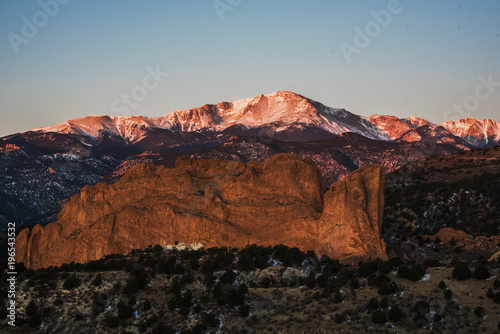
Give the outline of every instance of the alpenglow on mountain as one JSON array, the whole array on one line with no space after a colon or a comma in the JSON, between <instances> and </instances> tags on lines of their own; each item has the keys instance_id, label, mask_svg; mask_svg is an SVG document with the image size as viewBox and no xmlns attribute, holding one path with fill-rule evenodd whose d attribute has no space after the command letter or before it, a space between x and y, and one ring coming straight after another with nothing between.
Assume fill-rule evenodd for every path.
<instances>
[{"instance_id":1,"label":"alpenglow on mountain","mask_svg":"<svg viewBox=\"0 0 500 334\"><path fill-rule=\"evenodd\" d=\"M30 130L36 132L52 132L82 136L93 143L104 137L118 138L128 143L138 143L146 139L149 132L168 130L171 133L193 133L235 131L250 132L270 136L287 141L305 141L322 139L347 132L353 132L374 140L395 140L422 126L434 129L441 127L451 135L462 138L468 143L478 147L493 146L500 141L500 130L499 123L491 120L479 120L471 118L434 124L417 117L410 117L402 119L392 116L379 116L361 117L343 109L332 108L294 93L282 91L233 102L221 102L215 105L208 104L198 108L175 111L159 117L132 116L128 117L114 116L91 116L71 120L57 125Z\"/></svg>"}]
</instances>

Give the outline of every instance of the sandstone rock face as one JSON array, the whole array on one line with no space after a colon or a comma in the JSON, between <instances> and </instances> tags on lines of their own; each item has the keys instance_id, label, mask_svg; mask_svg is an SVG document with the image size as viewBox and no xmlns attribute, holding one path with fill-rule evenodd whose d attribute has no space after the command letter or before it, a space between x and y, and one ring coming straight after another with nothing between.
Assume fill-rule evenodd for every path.
<instances>
[{"instance_id":1,"label":"sandstone rock face","mask_svg":"<svg viewBox=\"0 0 500 334\"><path fill-rule=\"evenodd\" d=\"M153 165L137 165L130 170L114 185L99 184L85 187L71 199L59 215L57 222L24 230L17 237L17 260L32 268L37 268L98 259L108 254L122 253L156 244L172 244L177 241L187 243L202 243L205 247L226 246L242 248L249 244L270 245L283 244L349 261L364 258L385 257L385 246L380 234L384 200L384 167L376 166L361 168L344 181L337 182L326 192L320 172L311 159L303 159L296 155L278 154L262 163L251 161L247 163L219 160L192 160L182 157L177 160L175 170Z\"/></svg>"},{"instance_id":2,"label":"sandstone rock face","mask_svg":"<svg viewBox=\"0 0 500 334\"><path fill-rule=\"evenodd\" d=\"M456 230L452 228L441 228L433 237L434 240L437 237L439 237L441 241L447 244L452 240L454 240L457 242L466 242L472 240L473 238L472 236L461 230Z\"/></svg>"},{"instance_id":3,"label":"sandstone rock face","mask_svg":"<svg viewBox=\"0 0 500 334\"><path fill-rule=\"evenodd\" d=\"M424 235L424 237L428 237L434 241L438 236L440 240L446 244L449 244L453 239L455 242L455 246L459 247L465 250L492 254L493 253L498 250L498 245L500 241L500 236L493 236L489 237L483 236L472 236L461 230L456 230L452 228L442 228L435 235L431 236Z\"/></svg>"},{"instance_id":4,"label":"sandstone rock face","mask_svg":"<svg viewBox=\"0 0 500 334\"><path fill-rule=\"evenodd\" d=\"M318 225L318 243L316 251L324 254L333 255L337 258L354 261L367 257L371 258L382 257L385 252L385 244L381 239L381 229L384 201L385 172L381 166L365 166L354 172L348 179L334 183L325 195L323 212Z\"/></svg>"}]
</instances>

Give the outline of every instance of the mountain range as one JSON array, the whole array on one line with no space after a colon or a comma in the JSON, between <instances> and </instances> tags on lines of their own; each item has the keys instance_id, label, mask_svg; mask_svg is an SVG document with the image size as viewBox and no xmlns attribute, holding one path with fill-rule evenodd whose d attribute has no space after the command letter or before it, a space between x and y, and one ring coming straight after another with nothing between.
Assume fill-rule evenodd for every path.
<instances>
[{"instance_id":1,"label":"mountain range","mask_svg":"<svg viewBox=\"0 0 500 334\"><path fill-rule=\"evenodd\" d=\"M128 117L114 116L91 116L71 120L57 125L30 130L39 133L56 133L70 135L77 138L85 145L105 145L106 141L153 149L173 147L178 143L187 144L186 135L192 135L191 141L195 143L203 137L226 135L241 135L246 134L267 136L284 141L307 141L324 139L347 132L353 132L370 139L389 141L393 140L414 141L422 140L422 134L417 130L423 127L432 129L432 137L451 142L455 140L457 145L466 143L479 147L490 147L500 142L500 128L498 122L490 120L479 120L471 118L434 124L417 117L409 117L402 119L392 116L375 115L368 117L358 116L344 109L331 108L292 92L278 92L233 102L222 102L215 105L205 105L199 108L175 111L160 117L132 116ZM185 134L176 138L170 138L174 135ZM154 141L159 136L163 136L162 140Z\"/></svg>"},{"instance_id":2,"label":"mountain range","mask_svg":"<svg viewBox=\"0 0 500 334\"><path fill-rule=\"evenodd\" d=\"M101 181L114 184L130 167L139 163L152 163L173 167L177 157L184 155L192 159L205 158L216 158L246 162L253 160L262 161L278 153L294 153L311 159L318 165L327 187L365 164L381 164L389 172L418 159L433 155L442 155L480 148L492 147L500 143L500 124L492 120L479 120L471 118L434 124L418 117L398 118L394 116L375 115L368 117L358 116L344 109L331 108L293 92L278 92L243 100L207 105L197 108L175 111L160 117L130 116L89 116L0 138L0 167L3 172L0 176L0 228L4 228L9 221L14 221L20 226L53 221L72 195L76 194L83 186Z\"/></svg>"}]
</instances>

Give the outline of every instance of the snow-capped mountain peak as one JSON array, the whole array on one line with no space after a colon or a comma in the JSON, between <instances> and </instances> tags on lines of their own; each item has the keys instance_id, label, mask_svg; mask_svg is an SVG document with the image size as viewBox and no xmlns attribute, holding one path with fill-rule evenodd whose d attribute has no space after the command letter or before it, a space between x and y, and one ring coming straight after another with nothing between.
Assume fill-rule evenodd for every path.
<instances>
[{"instance_id":1,"label":"snow-capped mountain peak","mask_svg":"<svg viewBox=\"0 0 500 334\"><path fill-rule=\"evenodd\" d=\"M415 126L419 126L432 125L430 122L424 119L415 116L411 116L404 119L410 124Z\"/></svg>"},{"instance_id":2,"label":"snow-capped mountain peak","mask_svg":"<svg viewBox=\"0 0 500 334\"><path fill-rule=\"evenodd\" d=\"M334 134L339 134L347 132L355 132L373 139L389 140L388 137L371 123L343 109L331 108L292 92L279 91L274 93L265 95L261 94L251 99L246 99L233 102L221 102L215 105L208 104L201 107L175 111L160 117L132 116L128 117L112 116L91 116L75 119L53 126L35 129L31 131L54 132L78 135L96 139L104 135L122 137L125 141L134 142L142 139L147 131L154 128L176 132L220 131L236 125L248 129L268 127L273 131L282 132L295 128L313 127Z\"/></svg>"},{"instance_id":3,"label":"snow-capped mountain peak","mask_svg":"<svg viewBox=\"0 0 500 334\"><path fill-rule=\"evenodd\" d=\"M475 146L490 146L500 140L500 127L497 122L490 120L478 120L471 118L439 124L433 124L421 118L413 116L401 119L394 116L376 114L368 117L361 117L343 109L329 107L298 94L286 91L279 91L265 95L261 94L253 98L215 104L207 104L201 107L175 111L159 117L131 116L127 117L115 116L90 116L71 120L57 125L34 129L32 131L63 133L86 137L87 141L94 142L104 137L112 137L130 143L135 143L147 138L150 132L157 130L173 134L178 133L221 132L235 126L246 131L265 129L267 134L280 134L291 133L288 137L279 136L283 140L315 140L324 138L328 135L336 135L348 132L353 132L371 139L388 141L409 138L413 141L421 136L415 134L410 136L409 131L422 127L436 128L441 126L452 134L465 140Z\"/></svg>"}]
</instances>

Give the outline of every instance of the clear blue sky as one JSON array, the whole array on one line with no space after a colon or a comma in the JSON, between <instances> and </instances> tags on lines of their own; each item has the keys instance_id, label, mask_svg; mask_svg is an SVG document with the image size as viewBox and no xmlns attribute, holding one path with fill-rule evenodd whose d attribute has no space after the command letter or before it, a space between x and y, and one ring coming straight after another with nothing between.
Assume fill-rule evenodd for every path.
<instances>
[{"instance_id":1,"label":"clear blue sky","mask_svg":"<svg viewBox=\"0 0 500 334\"><path fill-rule=\"evenodd\" d=\"M127 115L112 108L112 103L142 84L148 67L170 73L157 87L149 91L128 114L156 116L175 110L240 99L281 90L293 91L334 107L342 107L360 115L389 114L404 117L415 115L440 123L446 118L462 118L459 114L446 112L455 105L469 101L470 117L499 119L500 87L479 89L481 100L474 106L474 96L480 84L479 76L500 83L500 0L463 1L459 0L401 0L398 14L391 14L390 24L373 31L370 43L347 61L340 46L342 42L355 46L355 28L375 27L371 11L387 10L389 1L277 0L219 0L232 8L220 18L212 0L172 1L129 1L73 0L61 5L53 17L43 13L40 3L52 3L57 0L26 1L6 0L0 2L0 136L62 122L69 119L94 114ZM25 27L26 23L40 25L36 34Z\"/></svg>"}]
</instances>

